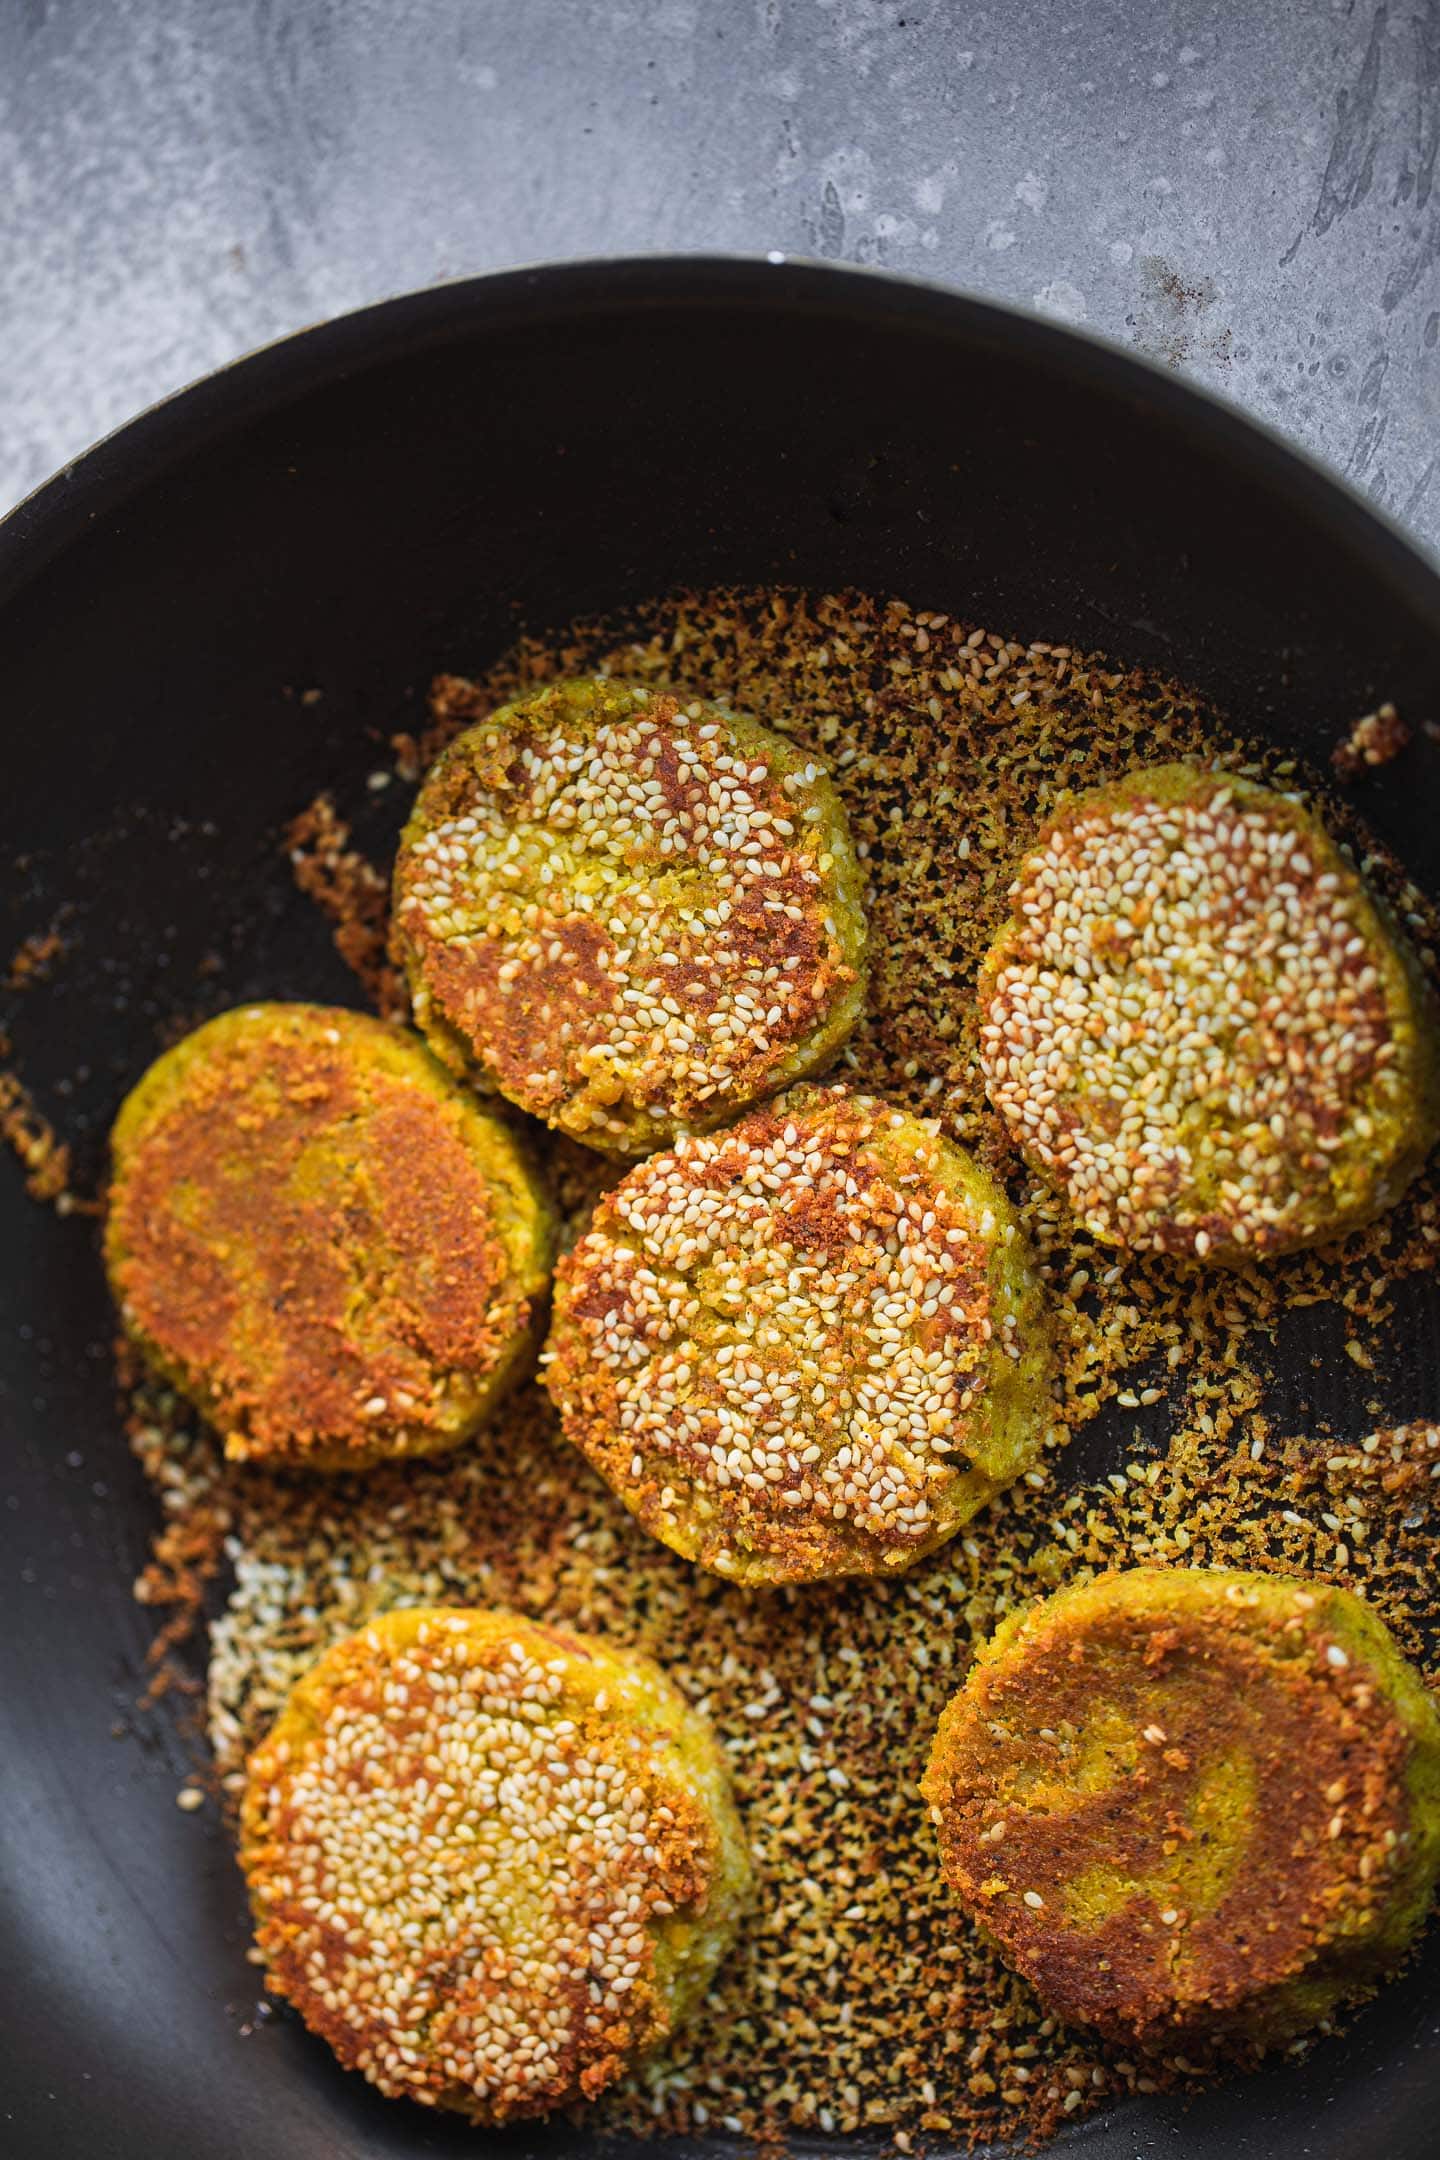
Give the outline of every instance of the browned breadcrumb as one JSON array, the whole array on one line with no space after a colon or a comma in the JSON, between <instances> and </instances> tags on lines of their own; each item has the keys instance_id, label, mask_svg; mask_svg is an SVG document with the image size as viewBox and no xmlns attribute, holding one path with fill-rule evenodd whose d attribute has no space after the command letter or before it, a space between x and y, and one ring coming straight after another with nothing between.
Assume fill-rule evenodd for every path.
<instances>
[{"instance_id":1,"label":"browned breadcrumb","mask_svg":"<svg viewBox=\"0 0 1440 2160\"><path fill-rule=\"evenodd\" d=\"M97 1199L76 1193L71 1187L72 1157L69 1144L61 1140L14 1070L0 1065L0 1140L10 1147L23 1169L27 1191L35 1199L53 1206L57 1214L98 1214L101 1204ZM12 1055L8 1040L0 1034L0 1060Z\"/></svg>"},{"instance_id":2,"label":"browned breadcrumb","mask_svg":"<svg viewBox=\"0 0 1440 2160\"><path fill-rule=\"evenodd\" d=\"M363 987L381 1017L401 1022L409 1018L409 1002L403 978L388 957L389 894L387 880L351 843L351 828L338 814L330 795L321 793L288 824L285 837L296 886L315 902L332 925L336 950Z\"/></svg>"},{"instance_id":3,"label":"browned breadcrumb","mask_svg":"<svg viewBox=\"0 0 1440 2160\"><path fill-rule=\"evenodd\" d=\"M138 1706L145 1709L173 1691L193 1693L198 1685L193 1667L175 1656L203 1625L206 1598L225 1561L225 1542L235 1519L219 1473L221 1460L218 1444L187 1434L183 1462L175 1458L176 1421L169 1396L162 1398L164 1414L156 1419L136 1347L122 1334L115 1338L114 1355L121 1419L132 1450L166 1511L160 1527L152 1536L149 1559L132 1586L136 1602L165 1614L146 1652L150 1678Z\"/></svg>"},{"instance_id":4,"label":"browned breadcrumb","mask_svg":"<svg viewBox=\"0 0 1440 2160\"><path fill-rule=\"evenodd\" d=\"M4 987L11 990L24 990L48 978L65 949L65 943L57 921L43 932L33 933L25 938L12 955L4 980Z\"/></svg>"},{"instance_id":5,"label":"browned breadcrumb","mask_svg":"<svg viewBox=\"0 0 1440 2160\"><path fill-rule=\"evenodd\" d=\"M408 729L394 733L390 739L396 760L396 775L405 782L414 783L421 779L440 752L463 728L488 715L502 699L486 693L485 689L458 675L438 674L432 682L429 700L430 719L417 735Z\"/></svg>"},{"instance_id":6,"label":"browned breadcrumb","mask_svg":"<svg viewBox=\"0 0 1440 2160\"><path fill-rule=\"evenodd\" d=\"M1331 764L1342 780L1351 780L1367 768L1375 768L1389 763L1407 746L1411 738L1410 727L1399 715L1394 704L1387 701L1355 722L1347 735L1331 752Z\"/></svg>"},{"instance_id":7,"label":"browned breadcrumb","mask_svg":"<svg viewBox=\"0 0 1440 2160\"><path fill-rule=\"evenodd\" d=\"M966 1671L972 1642L1017 1604L1094 1571L1138 1561L1274 1567L1337 1579L1371 1597L1412 1655L1433 1672L1431 1568L1440 1437L1421 1425L1373 1439L1285 1438L1270 1402L1274 1332L1292 1308L1337 1302L1357 1350L1379 1353L1397 1284L1432 1265L1440 1221L1433 1170L1393 1214L1336 1247L1217 1277L1152 1257L1118 1266L1021 1167L978 1083L972 987L1022 846L1063 789L1091 786L1145 759L1195 755L1296 786L1294 766L1248 756L1245 744L1183 692L1062 647L1029 646L893 603L726 593L655 606L626 631L602 624L517 648L477 686L442 685L426 750L526 684L603 665L639 680L724 698L827 755L870 870L875 983L843 1074L941 1123L1001 1175L1022 1212L1058 1310L1065 1414L1104 1465L1083 1473L1053 1454L938 1554L897 1580L753 1593L703 1575L643 1533L558 1433L538 1389L520 1390L476 1444L450 1460L322 1484L227 1468L160 1390L141 1392L137 1446L175 1519L227 1515L236 1586L213 1631L211 1733L229 1792L296 1675L328 1644L392 1604L499 1604L647 1650L715 1724L728 1750L760 1876L758 1906L698 2020L671 2042L653 2072L600 2104L605 2126L761 2137L797 2132L890 2134L901 2148L1033 2134L1180 2070L1141 2066L1051 2021L960 1915L944 1887L917 1787L940 1710ZM553 1142L550 1159L572 1227L621 1166ZM1383 861L1364 864L1424 949L1435 941L1428 904Z\"/></svg>"}]
</instances>

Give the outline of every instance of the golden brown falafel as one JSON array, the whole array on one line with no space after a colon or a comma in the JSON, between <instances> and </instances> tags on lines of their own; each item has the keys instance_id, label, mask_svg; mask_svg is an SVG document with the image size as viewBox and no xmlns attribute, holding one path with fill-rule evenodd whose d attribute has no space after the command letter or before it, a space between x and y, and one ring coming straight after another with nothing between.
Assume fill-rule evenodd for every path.
<instances>
[{"instance_id":1,"label":"golden brown falafel","mask_svg":"<svg viewBox=\"0 0 1440 2160\"><path fill-rule=\"evenodd\" d=\"M554 1213L517 1138L452 1080L417 1038L357 1012L303 1005L257 1005L220 1015L162 1055L135 1087L116 1118L106 1234L106 1264L125 1327L144 1353L219 1429L231 1458L352 1469L382 1458L442 1452L467 1438L529 1360L554 1247Z\"/></svg>"},{"instance_id":2,"label":"golden brown falafel","mask_svg":"<svg viewBox=\"0 0 1440 2160\"><path fill-rule=\"evenodd\" d=\"M852 1028L863 1004L865 939L861 875L841 805L820 762L747 716L604 679L586 679L541 689L466 729L431 768L403 837L395 873L395 939L410 982L417 1023L444 1059L590 1147L641 1154L688 1130L708 1130L825 1063Z\"/></svg>"},{"instance_id":3,"label":"golden brown falafel","mask_svg":"<svg viewBox=\"0 0 1440 2160\"><path fill-rule=\"evenodd\" d=\"M1393 1205L1440 1135L1440 1042L1433 999L1401 937L1312 811L1289 797L1232 774L1177 763L1143 769L1064 804L1026 855L1011 893L1013 911L980 971L981 1060L991 1100L1036 1168L1065 1193L1079 1221L1107 1244L1231 1263L1336 1237Z\"/></svg>"},{"instance_id":4,"label":"golden brown falafel","mask_svg":"<svg viewBox=\"0 0 1440 2160\"><path fill-rule=\"evenodd\" d=\"M970 1912L1053 2013L1134 2048L1257 2053L1302 2033L1396 1964L1422 1923L1440 1870L1440 1715L1379 1618L1354 1595L1322 1583L1222 1569L1140 1568L1069 1588L1003 1622L943 1715L922 1789L938 1829L943 1870Z\"/></svg>"},{"instance_id":5,"label":"golden brown falafel","mask_svg":"<svg viewBox=\"0 0 1440 2160\"><path fill-rule=\"evenodd\" d=\"M1050 1426L1051 1339L1037 1280L1010 1205L981 1169L928 1125L866 1095L802 1085L719 1135L687 1139L635 1168L600 1202L587 1232L562 1263L542 1374L567 1432L647 1529L687 1557L737 1580L756 1582L898 1572L941 1543L1034 1461Z\"/></svg>"},{"instance_id":6,"label":"golden brown falafel","mask_svg":"<svg viewBox=\"0 0 1440 2160\"><path fill-rule=\"evenodd\" d=\"M691 2013L732 1938L749 1889L749 1864L722 1754L708 1726L646 1658L502 1613L448 1610L395 1611L332 1647L299 1683L248 1767L240 1850L270 1987L291 2001L342 2062L384 2091L494 2124L538 2115L604 2091Z\"/></svg>"}]
</instances>

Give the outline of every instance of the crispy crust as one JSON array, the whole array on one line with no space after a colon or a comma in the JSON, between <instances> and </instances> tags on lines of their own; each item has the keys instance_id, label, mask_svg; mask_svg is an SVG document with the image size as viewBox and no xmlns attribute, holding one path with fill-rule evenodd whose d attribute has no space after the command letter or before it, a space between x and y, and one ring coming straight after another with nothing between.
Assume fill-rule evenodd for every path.
<instances>
[{"instance_id":1,"label":"crispy crust","mask_svg":"<svg viewBox=\"0 0 1440 2160\"><path fill-rule=\"evenodd\" d=\"M331 1648L301 1681L247 1768L240 1851L270 1989L290 2000L347 2069L357 2069L383 2091L494 2124L531 2117L598 2095L650 2051L696 2004L731 1939L749 1892L749 1865L723 1759L708 1727L647 1659L497 1612L425 1610L391 1613Z\"/></svg>"},{"instance_id":2,"label":"crispy crust","mask_svg":"<svg viewBox=\"0 0 1440 2160\"><path fill-rule=\"evenodd\" d=\"M553 1213L517 1140L452 1082L417 1039L362 1014L301 1004L241 1008L205 1025L155 1063L116 1119L106 1236L106 1265L126 1329L148 1357L221 1431L231 1458L352 1469L386 1457L441 1452L466 1438L529 1360L553 1248Z\"/></svg>"},{"instance_id":3,"label":"crispy crust","mask_svg":"<svg viewBox=\"0 0 1440 2160\"><path fill-rule=\"evenodd\" d=\"M394 935L420 1026L442 1059L594 1148L638 1155L687 1130L708 1130L825 1063L851 1030L863 1006L865 934L860 871L839 800L819 763L752 719L605 680L582 680L541 690L464 731L432 767L402 839L395 875Z\"/></svg>"},{"instance_id":4,"label":"crispy crust","mask_svg":"<svg viewBox=\"0 0 1440 2160\"><path fill-rule=\"evenodd\" d=\"M943 1715L922 1789L937 1826L944 1872L976 1919L1054 2013L1131 2047L1260 2052L1301 2032L1396 1963L1422 1922L1440 1865L1440 1718L1379 1620L1354 1596L1321 1584L1226 1570L1138 1569L1067 1590L1003 1624Z\"/></svg>"},{"instance_id":5,"label":"crispy crust","mask_svg":"<svg viewBox=\"0 0 1440 2160\"><path fill-rule=\"evenodd\" d=\"M921 1122L872 1099L835 1088L798 1087L717 1137L691 1140L637 1167L599 1203L587 1233L561 1264L542 1375L567 1433L651 1534L702 1565L742 1582L791 1581L902 1571L945 1540L1036 1459L1050 1420L1051 1331L1022 1235L1005 1197L970 1159Z\"/></svg>"},{"instance_id":6,"label":"crispy crust","mask_svg":"<svg viewBox=\"0 0 1440 2160\"><path fill-rule=\"evenodd\" d=\"M1233 1264L1340 1236L1392 1206L1440 1136L1440 1043L1434 999L1405 940L1311 811L1281 794L1235 775L1178 763L1142 769L1067 802L1039 833L1011 891L1017 906L981 967L982 1062L990 1095L1033 1167L1065 1192L1084 1226L1105 1243ZM1187 906L1201 911L1192 939L1173 929ZM1169 848L1189 849L1185 884L1177 884ZM1258 835L1248 854L1242 820ZM1070 910L1063 931L1056 898Z\"/></svg>"}]
</instances>

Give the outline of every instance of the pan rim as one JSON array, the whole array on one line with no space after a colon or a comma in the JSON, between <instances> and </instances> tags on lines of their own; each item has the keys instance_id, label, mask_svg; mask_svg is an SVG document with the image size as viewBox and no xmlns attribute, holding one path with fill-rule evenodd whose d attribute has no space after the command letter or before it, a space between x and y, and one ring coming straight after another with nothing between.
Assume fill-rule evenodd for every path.
<instances>
[{"instance_id":1,"label":"pan rim","mask_svg":"<svg viewBox=\"0 0 1440 2160\"><path fill-rule=\"evenodd\" d=\"M970 345L1000 344L1115 401L1138 398L1150 421L1203 432L1229 463L1315 517L1331 540L1358 551L1440 638L1440 559L1320 457L1222 394L1099 332L920 276L773 251L767 255L701 251L558 258L441 280L314 321L250 348L144 406L49 475L0 518L0 608L86 527L156 475L157 460L170 467L208 438L357 371L425 345L465 335L488 315L495 330L549 313L645 312L688 304L845 314Z\"/></svg>"}]
</instances>

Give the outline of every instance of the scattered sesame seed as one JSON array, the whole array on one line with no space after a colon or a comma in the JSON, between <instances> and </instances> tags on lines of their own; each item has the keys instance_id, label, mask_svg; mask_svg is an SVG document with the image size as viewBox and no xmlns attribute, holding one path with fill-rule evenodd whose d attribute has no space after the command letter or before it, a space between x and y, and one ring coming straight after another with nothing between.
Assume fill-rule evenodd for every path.
<instances>
[{"instance_id":1,"label":"scattered sesame seed","mask_svg":"<svg viewBox=\"0 0 1440 2160\"><path fill-rule=\"evenodd\" d=\"M1327 1472L1312 1445L1270 1425L1261 1460L1252 1461L1277 1315L1334 1294L1334 1262L1315 1252L1233 1281L1136 1259L1123 1271L1082 1235L1048 1188L1016 1172L975 1078L973 1019L964 994L1004 900L1013 853L1062 788L1089 786L1144 758L1233 754L1234 736L1182 691L1064 648L1008 664L1034 695L996 727L996 685L972 678L963 659L987 634L952 625L903 673L905 609L898 604L763 594L657 605L637 627L585 629L566 648L525 646L483 686L484 710L541 682L606 666L615 675L734 701L836 763L856 839L878 835L888 790L904 792L904 845L878 842L869 861L875 949L892 956L871 987L872 1017L846 1053L857 1083L914 1111L937 1073L945 1134L1003 1166L1039 1256L1062 1285L1083 1266L1090 1317L1065 1342L1060 1430L1102 1418L1153 1358L1179 1374L1172 1414L1144 1421L1164 1460L1114 1488L1072 1469L1040 1494L1023 1482L883 1596L862 1582L825 1591L823 1624L811 1597L755 1598L679 1563L614 1504L528 1387L509 1400L486 1443L438 1464L379 1471L347 1490L228 1469L163 1389L137 1398L133 1442L168 1511L140 1595L159 1610L195 1611L197 1572L233 1564L236 1578L211 1653L211 1730L228 1789L299 1669L378 1607L453 1599L546 1611L558 1624L637 1644L665 1663L726 1737L766 1890L704 2008L660 2055L640 2098L620 2088L596 2104L602 2127L753 2136L848 2135L880 2122L939 2132L945 2148L1047 2135L1073 2064L1090 2084L1095 2047L1013 1988L987 1945L957 1928L913 1786L928 1737L972 1639L1046 1588L1057 1549L1074 1577L1190 1546L1189 1559L1316 1572L1327 1563L1307 1524L1313 1502L1349 1476L1368 1497L1375 1550L1354 1555L1358 1583L1423 1656L1417 1621L1429 1605L1440 1434L1421 1423L1369 1439L1365 1471ZM1380 1311L1386 1278L1432 1266L1440 1213L1430 1175L1400 1211L1346 1244L1346 1296ZM867 1882L863 1922L801 1904L791 1890L822 1844L831 1864ZM591 1203L603 1162L552 1141L550 1167L572 1222ZM1156 2091L1176 2067L1106 2060L1112 2091ZM756 1724L740 1714L765 1666L794 1706ZM470 692L461 711L436 694L436 730L405 777L478 712ZM1015 2049L1031 2048L1036 2076L1001 2103ZM1107 1471L1133 1456L1137 1412L1107 1449ZM823 1741L804 1728L815 1693L825 1697ZM1401 920L1412 907L1398 881L1385 887ZM920 2114L917 2060L937 2089Z\"/></svg>"}]
</instances>

